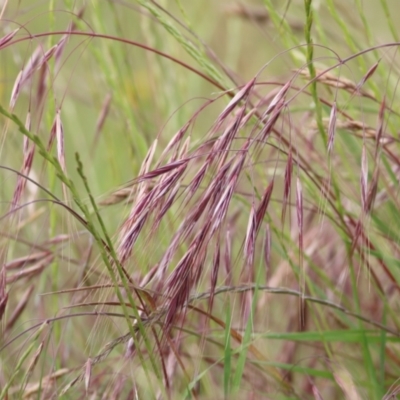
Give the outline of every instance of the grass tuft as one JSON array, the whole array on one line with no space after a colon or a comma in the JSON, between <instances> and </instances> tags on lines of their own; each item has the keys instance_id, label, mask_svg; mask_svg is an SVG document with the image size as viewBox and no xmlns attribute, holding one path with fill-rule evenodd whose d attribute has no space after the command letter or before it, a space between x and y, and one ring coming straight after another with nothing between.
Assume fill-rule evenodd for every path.
<instances>
[{"instance_id":1,"label":"grass tuft","mask_svg":"<svg viewBox=\"0 0 400 400\"><path fill-rule=\"evenodd\" d=\"M374 1L290 1L281 4L267 0L255 5L247 1L227 6L212 1L162 4L156 1L140 0L135 5L120 1L94 2L79 8L71 1L30 4L25 0L4 3L0 12L0 117L2 124L1 150L0 281L0 398L163 398L389 399L398 396L400 325L396 300L400 289L399 204L400 160L399 149L398 34L394 21L395 7L386 0Z\"/></svg>"}]
</instances>

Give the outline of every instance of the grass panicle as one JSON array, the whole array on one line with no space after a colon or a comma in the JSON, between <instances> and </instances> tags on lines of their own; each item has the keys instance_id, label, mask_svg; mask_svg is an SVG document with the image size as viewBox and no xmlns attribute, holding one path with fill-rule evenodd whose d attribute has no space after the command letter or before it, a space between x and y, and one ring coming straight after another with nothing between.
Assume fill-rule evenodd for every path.
<instances>
[{"instance_id":1,"label":"grass panicle","mask_svg":"<svg viewBox=\"0 0 400 400\"><path fill-rule=\"evenodd\" d=\"M398 394L400 325L396 299L400 288L398 224L400 168L399 142L398 47L394 8L386 1L355 1L356 14L344 0L275 3L265 0L259 9L246 1L223 8L207 1L207 17L196 2L180 2L167 8L155 1L141 0L134 5L118 1L98 2L79 9L70 1L31 6L24 0L2 5L0 24L0 55L2 63L0 94L2 196L0 270L0 398L195 398L390 399Z\"/></svg>"}]
</instances>

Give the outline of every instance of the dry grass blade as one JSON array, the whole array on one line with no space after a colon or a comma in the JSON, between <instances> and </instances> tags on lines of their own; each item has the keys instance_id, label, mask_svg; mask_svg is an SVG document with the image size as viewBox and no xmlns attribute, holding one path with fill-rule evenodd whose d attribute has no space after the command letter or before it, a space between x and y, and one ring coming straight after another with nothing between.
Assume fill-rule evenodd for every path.
<instances>
[{"instance_id":1,"label":"dry grass blade","mask_svg":"<svg viewBox=\"0 0 400 400\"><path fill-rule=\"evenodd\" d=\"M133 338L130 338L126 345L126 349L125 352L124 357L128 359L133 357L136 351L136 349L135 342Z\"/></svg>"},{"instance_id":2,"label":"dry grass blade","mask_svg":"<svg viewBox=\"0 0 400 400\"><path fill-rule=\"evenodd\" d=\"M91 359L89 358L86 363L85 368L85 387L86 393L88 393L90 385L92 373L92 366Z\"/></svg>"},{"instance_id":3,"label":"dry grass blade","mask_svg":"<svg viewBox=\"0 0 400 400\"><path fill-rule=\"evenodd\" d=\"M110 400L117 400L121 399L123 394L124 394L124 390L126 381L126 377L121 377L123 378L118 379L117 383L114 386L113 391L110 396ZM129 382L129 387L132 387L127 397L135 400L138 400L137 391L136 385L135 382Z\"/></svg>"},{"instance_id":4,"label":"dry grass blade","mask_svg":"<svg viewBox=\"0 0 400 400\"><path fill-rule=\"evenodd\" d=\"M4 36L0 39L0 50L8 43L13 39L15 35L19 32L20 28L18 28L13 31L12 31Z\"/></svg>"},{"instance_id":5,"label":"dry grass blade","mask_svg":"<svg viewBox=\"0 0 400 400\"><path fill-rule=\"evenodd\" d=\"M195 176L190 183L188 189L190 197L191 196L197 191L205 176L209 167L210 163L209 161L206 161L196 174ZM225 165L224 172L226 172L226 167ZM221 170L218 173L220 176Z\"/></svg>"},{"instance_id":6,"label":"dry grass blade","mask_svg":"<svg viewBox=\"0 0 400 400\"><path fill-rule=\"evenodd\" d=\"M71 239L71 235L69 234L59 234L61 235L57 235L46 242L46 244L50 244L50 245L62 243L67 241Z\"/></svg>"},{"instance_id":7,"label":"dry grass blade","mask_svg":"<svg viewBox=\"0 0 400 400\"><path fill-rule=\"evenodd\" d=\"M284 225L285 221L286 212L290 194L291 189L291 185L293 166L292 149L289 149L289 152L286 166L285 170L284 183L284 188L283 201L281 219L282 225Z\"/></svg>"},{"instance_id":8,"label":"dry grass blade","mask_svg":"<svg viewBox=\"0 0 400 400\"><path fill-rule=\"evenodd\" d=\"M242 167L244 161L244 157L243 160L237 164L235 169L233 170L229 180L226 188L222 194L219 201L215 205L213 209L212 218L211 234L213 235L221 225L226 215L234 190L239 174L234 172L236 170L240 170Z\"/></svg>"},{"instance_id":9,"label":"dry grass blade","mask_svg":"<svg viewBox=\"0 0 400 400\"><path fill-rule=\"evenodd\" d=\"M246 97L248 96L254 85L256 81L256 78L254 78L248 82L231 100L220 115L219 116L217 120L217 125L219 128L219 124L230 114L240 101L241 101Z\"/></svg>"},{"instance_id":10,"label":"dry grass blade","mask_svg":"<svg viewBox=\"0 0 400 400\"><path fill-rule=\"evenodd\" d=\"M253 267L255 247L256 235L256 214L253 203L250 213L247 230L246 235L244 248L244 252L246 263L246 268L248 279L251 282L251 272Z\"/></svg>"},{"instance_id":11,"label":"dry grass blade","mask_svg":"<svg viewBox=\"0 0 400 400\"><path fill-rule=\"evenodd\" d=\"M296 201L297 221L299 233L299 257L300 279L300 283L301 291L303 295L300 300L300 329L304 330L306 323L306 306L304 298L305 288L305 273L303 265L304 251L304 227L303 220L304 222L303 213L303 194L301 182L298 176L297 178L296 187Z\"/></svg>"},{"instance_id":12,"label":"dry grass blade","mask_svg":"<svg viewBox=\"0 0 400 400\"><path fill-rule=\"evenodd\" d=\"M375 154L374 159L375 157L375 163L379 162L378 161L379 152L382 146L381 140L383 135L384 127L384 122L385 118L384 113L385 113L386 105L385 97L384 97L381 103L378 115L378 126L376 132L376 143Z\"/></svg>"},{"instance_id":13,"label":"dry grass blade","mask_svg":"<svg viewBox=\"0 0 400 400\"><path fill-rule=\"evenodd\" d=\"M17 281L26 277L31 277L40 273L46 266L50 265L54 258L54 257L51 253L50 255L44 258L36 263L32 266L12 275L8 276L6 281L8 285Z\"/></svg>"},{"instance_id":14,"label":"dry grass blade","mask_svg":"<svg viewBox=\"0 0 400 400\"><path fill-rule=\"evenodd\" d=\"M31 146L28 137L24 137L23 146L23 154L24 156L23 165L20 171L22 174L18 175L16 188L13 195L13 199L11 205L11 210L15 210L18 206L20 200L23 194L27 181L24 176L28 176L31 170L35 152L35 146L32 142ZM31 121L30 112L28 112L25 125L26 129L30 131L31 125Z\"/></svg>"},{"instance_id":15,"label":"dry grass blade","mask_svg":"<svg viewBox=\"0 0 400 400\"><path fill-rule=\"evenodd\" d=\"M57 67L60 65L63 53L70 36L70 34L66 34L62 36L57 45L54 56L56 65ZM68 26L66 30L68 32L74 32L77 28L75 23L71 22ZM78 12L76 16L77 18L81 19L84 13L85 7L82 7Z\"/></svg>"},{"instance_id":16,"label":"dry grass blade","mask_svg":"<svg viewBox=\"0 0 400 400\"><path fill-rule=\"evenodd\" d=\"M245 242L245 247L246 269L248 271L247 280L252 281L254 277L252 275L255 251L255 244L256 240L260 227L265 215L273 191L274 181L272 180L266 189L260 202L260 203L255 211L254 204L251 210L248 225Z\"/></svg>"},{"instance_id":17,"label":"dry grass blade","mask_svg":"<svg viewBox=\"0 0 400 400\"><path fill-rule=\"evenodd\" d=\"M38 348L33 355L31 360L28 366L27 370L27 374L28 376L31 375L35 367L36 366L43 349L44 345L44 342L41 342Z\"/></svg>"},{"instance_id":18,"label":"dry grass blade","mask_svg":"<svg viewBox=\"0 0 400 400\"><path fill-rule=\"evenodd\" d=\"M260 144L265 142L271 133L282 111L285 106L285 100L281 99L274 108L272 112L264 126L259 133L258 132L257 139L258 139Z\"/></svg>"},{"instance_id":19,"label":"dry grass blade","mask_svg":"<svg viewBox=\"0 0 400 400\"><path fill-rule=\"evenodd\" d=\"M377 133L375 129L371 127L360 121L352 120L342 120L336 119L335 126L335 133L338 129L345 130L351 132L355 136L365 139L376 139ZM331 119L324 118L322 122L329 132L329 126ZM390 139L387 137L383 137L380 142L390 142ZM314 122L312 122L311 125L313 129L317 130L317 124Z\"/></svg>"},{"instance_id":20,"label":"dry grass blade","mask_svg":"<svg viewBox=\"0 0 400 400\"><path fill-rule=\"evenodd\" d=\"M187 163L183 163L177 170L170 174L164 177L162 177L158 185L153 188L151 192L154 192L154 196L153 201L160 205L167 194L174 190L182 177L186 170L188 165Z\"/></svg>"},{"instance_id":21,"label":"dry grass blade","mask_svg":"<svg viewBox=\"0 0 400 400\"><path fill-rule=\"evenodd\" d=\"M246 106L240 107L235 116L228 126L225 130L223 134L218 138L213 147L208 158L208 162L212 161L214 157L219 158L219 162L218 169L224 164L228 156L231 145L239 130L243 125L243 119L245 115Z\"/></svg>"},{"instance_id":22,"label":"dry grass blade","mask_svg":"<svg viewBox=\"0 0 400 400\"><path fill-rule=\"evenodd\" d=\"M14 86L11 93L10 108L13 109L22 87L32 76L35 70L39 67L40 63L40 59L42 52L42 47L38 46L29 60L27 64L19 73L14 84Z\"/></svg>"},{"instance_id":23,"label":"dry grass blade","mask_svg":"<svg viewBox=\"0 0 400 400\"><path fill-rule=\"evenodd\" d=\"M247 112L247 113L242 119L240 124L239 129L243 128L256 113L257 112L256 108L254 108Z\"/></svg>"},{"instance_id":24,"label":"dry grass blade","mask_svg":"<svg viewBox=\"0 0 400 400\"><path fill-rule=\"evenodd\" d=\"M110 110L111 103L112 97L111 93L108 93L105 98L102 105L99 117L98 118L96 124L95 133L93 141L93 148L95 148L98 142L99 137L102 130L104 126L105 122Z\"/></svg>"},{"instance_id":25,"label":"dry grass blade","mask_svg":"<svg viewBox=\"0 0 400 400\"><path fill-rule=\"evenodd\" d=\"M339 386L342 390L345 395L346 399L351 400L361 400L361 398L359 394L356 389L356 387L352 378L349 372L343 368L339 368L335 370L333 374L336 381Z\"/></svg>"},{"instance_id":26,"label":"dry grass blade","mask_svg":"<svg viewBox=\"0 0 400 400\"><path fill-rule=\"evenodd\" d=\"M164 217L167 212L171 207L174 203L176 196L181 188L179 181L171 191L168 197L162 206L162 207L158 213L154 224L153 231L157 228L161 221Z\"/></svg>"},{"instance_id":27,"label":"dry grass blade","mask_svg":"<svg viewBox=\"0 0 400 400\"><path fill-rule=\"evenodd\" d=\"M225 246L224 259L225 273L226 271L226 277L225 281L227 285L231 285L232 283L232 261L231 250L232 246L231 231L230 227L228 226L226 230Z\"/></svg>"},{"instance_id":28,"label":"dry grass blade","mask_svg":"<svg viewBox=\"0 0 400 400\"><path fill-rule=\"evenodd\" d=\"M392 400L396 399L396 398L400 392L400 386L392 385L392 386L389 390L384 396L382 399L383 400Z\"/></svg>"},{"instance_id":29,"label":"dry grass blade","mask_svg":"<svg viewBox=\"0 0 400 400\"><path fill-rule=\"evenodd\" d=\"M317 387L313 384L312 387L312 392L315 400L323 400L323 398L320 393Z\"/></svg>"},{"instance_id":30,"label":"dry grass blade","mask_svg":"<svg viewBox=\"0 0 400 400\"><path fill-rule=\"evenodd\" d=\"M369 214L372 210L374 205L377 193L379 177L379 170L378 166L377 166L374 171L371 182L369 187L368 192L366 199L365 207L364 211Z\"/></svg>"},{"instance_id":31,"label":"dry grass blade","mask_svg":"<svg viewBox=\"0 0 400 400\"><path fill-rule=\"evenodd\" d=\"M18 303L14 309L11 315L8 319L5 327L5 331L8 331L13 328L13 327L22 313L25 309L29 301L31 295L34 289L34 285L31 285L23 294L20 299Z\"/></svg>"},{"instance_id":32,"label":"dry grass blade","mask_svg":"<svg viewBox=\"0 0 400 400\"><path fill-rule=\"evenodd\" d=\"M331 152L333 148L334 141L336 129L337 113L337 106L335 101L332 106L329 120L328 131L328 153L332 153Z\"/></svg>"},{"instance_id":33,"label":"dry grass blade","mask_svg":"<svg viewBox=\"0 0 400 400\"><path fill-rule=\"evenodd\" d=\"M241 101L245 100L250 95L251 91L255 84L257 78L254 78L246 84L237 93L230 101L223 111L219 115L212 129L207 133L206 140L217 132L223 123L229 115Z\"/></svg>"},{"instance_id":34,"label":"dry grass blade","mask_svg":"<svg viewBox=\"0 0 400 400\"><path fill-rule=\"evenodd\" d=\"M378 60L374 65L370 67L370 68L357 85L357 90L358 92L365 83L375 72L378 66L379 66L380 60Z\"/></svg>"},{"instance_id":35,"label":"dry grass blade","mask_svg":"<svg viewBox=\"0 0 400 400\"><path fill-rule=\"evenodd\" d=\"M214 294L217 282L219 269L220 267L220 239L218 234L218 236L216 246L216 248L214 252L213 263L212 267L211 276L210 291L211 295L209 301L208 312L211 313L212 311L213 304L214 298Z\"/></svg>"},{"instance_id":36,"label":"dry grass blade","mask_svg":"<svg viewBox=\"0 0 400 400\"><path fill-rule=\"evenodd\" d=\"M250 6L240 3L235 3L225 7L223 12L229 16L237 16L246 19L254 21L261 23L269 21L270 17L267 11L264 7L260 7Z\"/></svg>"},{"instance_id":37,"label":"dry grass blade","mask_svg":"<svg viewBox=\"0 0 400 400\"><path fill-rule=\"evenodd\" d=\"M27 65L20 71L17 77L12 90L11 95L10 104L10 108L13 109L16 103L18 97L24 84L30 80L35 72L44 66L46 66L48 62L54 55L58 47L58 43L44 53L42 47L39 45L34 52L28 61ZM42 79L44 80L44 76Z\"/></svg>"},{"instance_id":38,"label":"dry grass blade","mask_svg":"<svg viewBox=\"0 0 400 400\"><path fill-rule=\"evenodd\" d=\"M125 200L129 201L131 197L133 191L132 187L126 187L128 188L123 188L118 190L114 192L104 200L100 201L99 204L101 206L108 206L117 204Z\"/></svg>"},{"instance_id":39,"label":"dry grass blade","mask_svg":"<svg viewBox=\"0 0 400 400\"><path fill-rule=\"evenodd\" d=\"M23 148L24 156L27 152L28 153L29 148L29 144L30 142L28 137L26 136L24 136L23 141ZM25 128L29 131L31 131L31 113L32 112L28 111L25 123Z\"/></svg>"},{"instance_id":40,"label":"dry grass blade","mask_svg":"<svg viewBox=\"0 0 400 400\"><path fill-rule=\"evenodd\" d=\"M271 253L271 235L270 228L269 224L267 224L265 233L264 252L264 259L266 271L266 280L268 283L268 275L270 267Z\"/></svg>"},{"instance_id":41,"label":"dry grass blade","mask_svg":"<svg viewBox=\"0 0 400 400\"><path fill-rule=\"evenodd\" d=\"M58 109L56 115L55 122L55 130L57 142L57 157L63 171L65 172L66 168L65 163L65 159L64 138L64 132L63 125L61 119L61 111L62 110Z\"/></svg>"},{"instance_id":42,"label":"dry grass blade","mask_svg":"<svg viewBox=\"0 0 400 400\"><path fill-rule=\"evenodd\" d=\"M273 179L267 187L264 193L256 212L256 231L258 232L265 215L272 195L274 185L274 181Z\"/></svg>"},{"instance_id":43,"label":"dry grass blade","mask_svg":"<svg viewBox=\"0 0 400 400\"><path fill-rule=\"evenodd\" d=\"M179 160L173 161L168 164L161 167L155 169L140 176L134 181L137 182L137 183L152 179L160 176L167 173L171 172L171 171L187 164L190 160L188 159L183 159Z\"/></svg>"},{"instance_id":44,"label":"dry grass blade","mask_svg":"<svg viewBox=\"0 0 400 400\"><path fill-rule=\"evenodd\" d=\"M187 131L191 124L191 121L188 121L172 138L169 142L167 146L165 148L159 158L159 164L164 159L167 154L179 144L185 135ZM157 166L159 165L158 163Z\"/></svg>"},{"instance_id":45,"label":"dry grass blade","mask_svg":"<svg viewBox=\"0 0 400 400\"><path fill-rule=\"evenodd\" d=\"M81 375L71 381L66 385L63 388L60 392L59 396L61 397L65 395L76 383L80 382L83 378Z\"/></svg>"},{"instance_id":46,"label":"dry grass blade","mask_svg":"<svg viewBox=\"0 0 400 400\"><path fill-rule=\"evenodd\" d=\"M189 298L190 293L196 282L196 270L198 271L202 269L202 259L201 255L205 250L203 249L205 236L209 232L209 227L205 226L192 242L188 250L178 263L175 269L171 274L167 282L167 296L168 300L166 304L168 311L165 318L165 329L169 330L173 322L178 315L182 308Z\"/></svg>"},{"instance_id":47,"label":"dry grass blade","mask_svg":"<svg viewBox=\"0 0 400 400\"><path fill-rule=\"evenodd\" d=\"M134 245L148 217L148 211L144 212L139 217L135 218L133 222L125 225L121 234L120 243L118 250L119 260L123 266L130 256Z\"/></svg>"},{"instance_id":48,"label":"dry grass blade","mask_svg":"<svg viewBox=\"0 0 400 400\"><path fill-rule=\"evenodd\" d=\"M43 107L43 101L45 100L48 87L47 82L48 75L48 70L47 65L43 65L39 70L36 94L36 108L39 109L42 105Z\"/></svg>"},{"instance_id":49,"label":"dry grass blade","mask_svg":"<svg viewBox=\"0 0 400 400\"><path fill-rule=\"evenodd\" d=\"M0 321L2 320L3 316L4 315L8 300L8 294L6 291L6 270L4 266L1 267L0 276Z\"/></svg>"},{"instance_id":50,"label":"dry grass blade","mask_svg":"<svg viewBox=\"0 0 400 400\"><path fill-rule=\"evenodd\" d=\"M23 71L20 71L15 81L11 94L10 102L9 105L11 109L14 109L16 102L20 93L22 82L23 75Z\"/></svg>"},{"instance_id":51,"label":"dry grass blade","mask_svg":"<svg viewBox=\"0 0 400 400\"><path fill-rule=\"evenodd\" d=\"M53 121L53 123L51 128L46 150L49 152L51 151L53 144L56 139L57 135L57 113Z\"/></svg>"},{"instance_id":52,"label":"dry grass blade","mask_svg":"<svg viewBox=\"0 0 400 400\"><path fill-rule=\"evenodd\" d=\"M71 372L68 368L64 368L58 370L55 372L42 378L41 381L33 384L28 384L24 391L23 396L24 399L29 399L40 391L46 390L46 392L55 384L57 379ZM11 389L8 394L12 395L20 392L20 386L15 386L17 387Z\"/></svg>"},{"instance_id":53,"label":"dry grass blade","mask_svg":"<svg viewBox=\"0 0 400 400\"><path fill-rule=\"evenodd\" d=\"M303 251L303 228L304 230L303 221L303 195L301 182L299 178L297 178L296 187L296 202L297 220L299 231L299 248L302 253Z\"/></svg>"},{"instance_id":54,"label":"dry grass blade","mask_svg":"<svg viewBox=\"0 0 400 400\"><path fill-rule=\"evenodd\" d=\"M151 165L158 143L158 139L154 140L148 151L144 160L142 163L139 173L139 177L143 176L143 175L148 173L150 170ZM142 197L140 192L144 190L142 189L143 190L138 189L139 196L137 197L141 198ZM161 175L166 172L170 172L168 168L165 172L161 172L160 175ZM159 168L158 166L157 170L162 171L164 171Z\"/></svg>"},{"instance_id":55,"label":"dry grass blade","mask_svg":"<svg viewBox=\"0 0 400 400\"><path fill-rule=\"evenodd\" d=\"M170 351L167 357L166 366L167 375L164 378L164 383L166 388L168 392L168 395L171 396L171 385L170 381L171 381L176 371L177 363L177 359L174 351ZM161 390L158 396L158 399L162 399L162 395Z\"/></svg>"},{"instance_id":56,"label":"dry grass blade","mask_svg":"<svg viewBox=\"0 0 400 400\"><path fill-rule=\"evenodd\" d=\"M56 51L59 46L59 44L56 44L44 53L38 64L37 69L38 69L43 65L48 63L48 62L53 56L56 52Z\"/></svg>"},{"instance_id":57,"label":"dry grass blade","mask_svg":"<svg viewBox=\"0 0 400 400\"><path fill-rule=\"evenodd\" d=\"M249 317L251 313L253 300L253 293L249 291L245 293L244 293L241 298L241 325L244 329L247 323L248 323Z\"/></svg>"},{"instance_id":58,"label":"dry grass blade","mask_svg":"<svg viewBox=\"0 0 400 400\"><path fill-rule=\"evenodd\" d=\"M353 92L357 90L357 85L352 81L348 79L336 77L336 76L328 72L322 70L316 69L317 78L318 82L333 87L337 89L343 89L349 92ZM299 71L298 70L298 74L310 80L310 75L308 69Z\"/></svg>"},{"instance_id":59,"label":"dry grass blade","mask_svg":"<svg viewBox=\"0 0 400 400\"><path fill-rule=\"evenodd\" d=\"M272 100L264 113L261 119L264 121L266 117L272 113L278 105L282 103L292 83L291 81L288 81L280 90L277 94Z\"/></svg>"},{"instance_id":60,"label":"dry grass blade","mask_svg":"<svg viewBox=\"0 0 400 400\"><path fill-rule=\"evenodd\" d=\"M68 35L64 35L59 41L57 44L57 46L54 52L54 56L56 65L59 66L61 62L63 52L68 41Z\"/></svg>"},{"instance_id":61,"label":"dry grass blade","mask_svg":"<svg viewBox=\"0 0 400 400\"><path fill-rule=\"evenodd\" d=\"M361 183L361 194L362 210L366 210L367 201L368 183L368 163L367 152L365 143L363 143L362 153L361 168L360 185Z\"/></svg>"}]
</instances>

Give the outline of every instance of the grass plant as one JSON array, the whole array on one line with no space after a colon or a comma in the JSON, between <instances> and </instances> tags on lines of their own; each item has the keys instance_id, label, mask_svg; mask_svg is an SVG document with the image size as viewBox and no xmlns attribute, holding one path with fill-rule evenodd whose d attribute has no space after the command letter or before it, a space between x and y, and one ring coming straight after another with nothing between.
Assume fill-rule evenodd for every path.
<instances>
[{"instance_id":1,"label":"grass plant","mask_svg":"<svg viewBox=\"0 0 400 400\"><path fill-rule=\"evenodd\" d=\"M395 399L400 391L400 323L398 314L400 284L399 201L400 160L399 133L399 33L396 23L396 0L225 1L137 0L48 1L19 1L1 3L0 30L1 223L0 236L0 399L181 399Z\"/></svg>"}]
</instances>

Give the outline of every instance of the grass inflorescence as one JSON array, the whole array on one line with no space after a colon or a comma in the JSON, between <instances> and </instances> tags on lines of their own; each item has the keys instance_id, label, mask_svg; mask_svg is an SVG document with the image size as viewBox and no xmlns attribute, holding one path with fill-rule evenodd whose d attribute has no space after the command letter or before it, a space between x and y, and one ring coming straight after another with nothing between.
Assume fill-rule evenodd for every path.
<instances>
[{"instance_id":1,"label":"grass inflorescence","mask_svg":"<svg viewBox=\"0 0 400 400\"><path fill-rule=\"evenodd\" d=\"M112 0L86 3L79 8L71 1L32 4L24 1L2 4L0 51L2 65L0 91L2 205L1 219L0 320L0 398L158 398L391 399L398 394L400 325L397 300L400 289L398 225L400 164L399 139L398 40L392 4L388 0L344 2L290 1L278 6L270 0L223 5L209 1L207 14L198 3L142 1L134 3Z\"/></svg>"}]
</instances>

